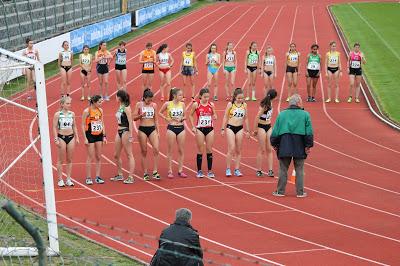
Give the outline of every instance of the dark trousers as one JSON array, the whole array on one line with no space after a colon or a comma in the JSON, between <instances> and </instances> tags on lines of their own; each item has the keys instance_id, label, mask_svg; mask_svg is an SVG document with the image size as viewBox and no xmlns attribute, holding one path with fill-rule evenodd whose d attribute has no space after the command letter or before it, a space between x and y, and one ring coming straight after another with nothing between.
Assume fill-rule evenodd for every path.
<instances>
[{"instance_id":1,"label":"dark trousers","mask_svg":"<svg viewBox=\"0 0 400 266\"><path fill-rule=\"evenodd\" d=\"M285 194L286 185L287 183L288 169L290 165L292 158L290 157L279 158L279 177L277 191L281 194ZM295 181L297 195L299 195L303 194L304 190L304 159L301 159L293 158L295 170L296 172L296 183Z\"/></svg>"}]
</instances>

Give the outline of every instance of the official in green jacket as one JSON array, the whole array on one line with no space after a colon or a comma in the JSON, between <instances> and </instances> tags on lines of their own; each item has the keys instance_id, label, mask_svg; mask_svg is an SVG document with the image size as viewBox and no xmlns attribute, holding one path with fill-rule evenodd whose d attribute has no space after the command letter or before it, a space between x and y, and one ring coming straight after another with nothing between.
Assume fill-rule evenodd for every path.
<instances>
[{"instance_id":1,"label":"official in green jacket","mask_svg":"<svg viewBox=\"0 0 400 266\"><path fill-rule=\"evenodd\" d=\"M296 187L297 197L306 197L307 194L304 191L304 162L313 144L313 132L310 115L308 112L304 111L301 97L296 93L289 98L289 107L278 115L270 138L271 144L277 152L280 167L279 172L279 177L277 191L273 192L273 196L285 196L285 190L287 182L287 174L289 166L293 158L296 175Z\"/></svg>"}]
</instances>

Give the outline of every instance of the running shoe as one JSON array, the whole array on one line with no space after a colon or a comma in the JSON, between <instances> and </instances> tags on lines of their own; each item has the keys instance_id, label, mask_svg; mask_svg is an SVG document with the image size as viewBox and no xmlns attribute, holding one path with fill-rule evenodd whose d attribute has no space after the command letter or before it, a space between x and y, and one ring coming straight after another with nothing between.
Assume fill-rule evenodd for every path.
<instances>
[{"instance_id":1,"label":"running shoe","mask_svg":"<svg viewBox=\"0 0 400 266\"><path fill-rule=\"evenodd\" d=\"M93 182L91 178L89 177L87 177L85 181L86 184L89 185L93 185Z\"/></svg>"},{"instance_id":2,"label":"running shoe","mask_svg":"<svg viewBox=\"0 0 400 266\"><path fill-rule=\"evenodd\" d=\"M360 103L360 102L359 98L356 98L355 101L356 103Z\"/></svg>"},{"instance_id":3,"label":"running shoe","mask_svg":"<svg viewBox=\"0 0 400 266\"><path fill-rule=\"evenodd\" d=\"M161 100L163 103L164 101L164 97L161 97L160 101Z\"/></svg>"},{"instance_id":4,"label":"running shoe","mask_svg":"<svg viewBox=\"0 0 400 266\"><path fill-rule=\"evenodd\" d=\"M105 102L106 101L110 101L110 99L108 95L104 97Z\"/></svg>"},{"instance_id":5,"label":"running shoe","mask_svg":"<svg viewBox=\"0 0 400 266\"><path fill-rule=\"evenodd\" d=\"M178 172L178 176L182 178L187 178L188 176L183 172Z\"/></svg>"},{"instance_id":6,"label":"running shoe","mask_svg":"<svg viewBox=\"0 0 400 266\"><path fill-rule=\"evenodd\" d=\"M65 183L64 183L63 179L59 179L58 184L59 187L65 187Z\"/></svg>"},{"instance_id":7,"label":"running shoe","mask_svg":"<svg viewBox=\"0 0 400 266\"><path fill-rule=\"evenodd\" d=\"M208 171L207 177L209 178L213 178L211 179L215 178L215 174L211 171Z\"/></svg>"},{"instance_id":8,"label":"running shoe","mask_svg":"<svg viewBox=\"0 0 400 266\"><path fill-rule=\"evenodd\" d=\"M264 174L263 173L261 170L260 170L256 171L257 178L258 177L263 177Z\"/></svg>"},{"instance_id":9,"label":"running shoe","mask_svg":"<svg viewBox=\"0 0 400 266\"><path fill-rule=\"evenodd\" d=\"M339 99L335 99L335 103L340 103L340 100Z\"/></svg>"},{"instance_id":10,"label":"running shoe","mask_svg":"<svg viewBox=\"0 0 400 266\"><path fill-rule=\"evenodd\" d=\"M256 97L252 97L252 101L257 101L257 98Z\"/></svg>"},{"instance_id":11,"label":"running shoe","mask_svg":"<svg viewBox=\"0 0 400 266\"><path fill-rule=\"evenodd\" d=\"M87 100L90 101L91 99L90 95L89 97L88 95Z\"/></svg>"},{"instance_id":12,"label":"running shoe","mask_svg":"<svg viewBox=\"0 0 400 266\"><path fill-rule=\"evenodd\" d=\"M145 173L143 177L144 181L146 181L150 180L150 177L148 173Z\"/></svg>"},{"instance_id":13,"label":"running shoe","mask_svg":"<svg viewBox=\"0 0 400 266\"><path fill-rule=\"evenodd\" d=\"M277 191L275 191L271 194L274 196L279 197L284 197L285 195L286 194L282 194Z\"/></svg>"},{"instance_id":14,"label":"running shoe","mask_svg":"<svg viewBox=\"0 0 400 266\"><path fill-rule=\"evenodd\" d=\"M152 177L154 178L152 179L160 180L161 178L161 177L157 171L153 171Z\"/></svg>"},{"instance_id":15,"label":"running shoe","mask_svg":"<svg viewBox=\"0 0 400 266\"><path fill-rule=\"evenodd\" d=\"M174 176L172 172L173 171L169 171L167 177L171 179L175 177Z\"/></svg>"},{"instance_id":16,"label":"running shoe","mask_svg":"<svg viewBox=\"0 0 400 266\"><path fill-rule=\"evenodd\" d=\"M27 96L27 100L32 100L32 96L28 95L30 96Z\"/></svg>"},{"instance_id":17,"label":"running shoe","mask_svg":"<svg viewBox=\"0 0 400 266\"><path fill-rule=\"evenodd\" d=\"M305 192L301 193L303 194L297 194L297 198L303 198L307 197L307 193Z\"/></svg>"},{"instance_id":18,"label":"running shoe","mask_svg":"<svg viewBox=\"0 0 400 266\"><path fill-rule=\"evenodd\" d=\"M96 176L95 181L95 183L99 184L103 184L104 182L104 181L100 176Z\"/></svg>"},{"instance_id":19,"label":"running shoe","mask_svg":"<svg viewBox=\"0 0 400 266\"><path fill-rule=\"evenodd\" d=\"M226 170L226 177L231 177L232 175L231 170L232 169L228 168Z\"/></svg>"},{"instance_id":20,"label":"running shoe","mask_svg":"<svg viewBox=\"0 0 400 266\"><path fill-rule=\"evenodd\" d=\"M203 172L201 171L203 170L198 170L196 177L199 178L203 178L204 176Z\"/></svg>"},{"instance_id":21,"label":"running shoe","mask_svg":"<svg viewBox=\"0 0 400 266\"><path fill-rule=\"evenodd\" d=\"M315 97L311 97L311 102L316 102L316 101Z\"/></svg>"},{"instance_id":22,"label":"running shoe","mask_svg":"<svg viewBox=\"0 0 400 266\"><path fill-rule=\"evenodd\" d=\"M269 176L267 177L274 177L274 173L273 170L269 170L267 175Z\"/></svg>"},{"instance_id":23,"label":"running shoe","mask_svg":"<svg viewBox=\"0 0 400 266\"><path fill-rule=\"evenodd\" d=\"M245 101L249 101L250 99L250 97L246 97L245 100Z\"/></svg>"},{"instance_id":24,"label":"running shoe","mask_svg":"<svg viewBox=\"0 0 400 266\"><path fill-rule=\"evenodd\" d=\"M289 102L290 97L287 97L286 102Z\"/></svg>"},{"instance_id":25,"label":"running shoe","mask_svg":"<svg viewBox=\"0 0 400 266\"><path fill-rule=\"evenodd\" d=\"M331 98L329 98L324 102L329 103L331 102Z\"/></svg>"},{"instance_id":26,"label":"running shoe","mask_svg":"<svg viewBox=\"0 0 400 266\"><path fill-rule=\"evenodd\" d=\"M352 101L352 96L349 96L347 100L348 103L351 103Z\"/></svg>"},{"instance_id":27,"label":"running shoe","mask_svg":"<svg viewBox=\"0 0 400 266\"><path fill-rule=\"evenodd\" d=\"M80 100L83 101L85 100L85 97L83 95Z\"/></svg>"},{"instance_id":28,"label":"running shoe","mask_svg":"<svg viewBox=\"0 0 400 266\"><path fill-rule=\"evenodd\" d=\"M125 184L130 184L134 183L134 180L132 176L128 176L123 182Z\"/></svg>"},{"instance_id":29,"label":"running shoe","mask_svg":"<svg viewBox=\"0 0 400 266\"><path fill-rule=\"evenodd\" d=\"M306 102L311 102L311 96L308 96L306 100Z\"/></svg>"},{"instance_id":30,"label":"running shoe","mask_svg":"<svg viewBox=\"0 0 400 266\"><path fill-rule=\"evenodd\" d=\"M70 187L74 186L74 184L71 179L72 178L67 178L65 184L66 186L70 186Z\"/></svg>"},{"instance_id":31,"label":"running shoe","mask_svg":"<svg viewBox=\"0 0 400 266\"><path fill-rule=\"evenodd\" d=\"M213 99L214 101L218 101L218 97L216 96L214 96Z\"/></svg>"},{"instance_id":32,"label":"running shoe","mask_svg":"<svg viewBox=\"0 0 400 266\"><path fill-rule=\"evenodd\" d=\"M239 177L243 176L239 169L235 169L234 171L234 175L237 177Z\"/></svg>"},{"instance_id":33,"label":"running shoe","mask_svg":"<svg viewBox=\"0 0 400 266\"><path fill-rule=\"evenodd\" d=\"M111 181L123 181L124 179L123 175L119 175L119 174L115 176L110 178Z\"/></svg>"}]
</instances>

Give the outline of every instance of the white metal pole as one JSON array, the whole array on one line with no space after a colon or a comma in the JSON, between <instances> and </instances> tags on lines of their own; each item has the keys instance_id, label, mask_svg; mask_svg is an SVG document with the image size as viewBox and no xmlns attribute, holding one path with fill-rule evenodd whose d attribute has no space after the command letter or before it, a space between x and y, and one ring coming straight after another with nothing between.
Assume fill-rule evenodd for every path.
<instances>
[{"instance_id":1,"label":"white metal pole","mask_svg":"<svg viewBox=\"0 0 400 266\"><path fill-rule=\"evenodd\" d=\"M36 93L38 108L38 119L40 131L43 175L46 207L49 239L50 249L59 254L58 232L55 199L53 177L52 162L50 142L50 138L48 116L45 81L44 66L41 62L35 62L36 84Z\"/></svg>"}]
</instances>

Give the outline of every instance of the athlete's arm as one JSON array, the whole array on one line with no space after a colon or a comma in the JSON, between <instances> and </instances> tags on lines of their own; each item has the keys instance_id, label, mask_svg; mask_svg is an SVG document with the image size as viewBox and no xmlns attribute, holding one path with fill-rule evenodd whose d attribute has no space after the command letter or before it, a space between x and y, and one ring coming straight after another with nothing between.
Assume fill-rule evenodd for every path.
<instances>
[{"instance_id":1,"label":"athlete's arm","mask_svg":"<svg viewBox=\"0 0 400 266\"><path fill-rule=\"evenodd\" d=\"M106 133L104 119L104 113L102 108L99 108L99 109L101 113L102 121L103 131L102 131L104 139L103 138L103 142L107 143L105 142L107 142L106 137Z\"/></svg>"},{"instance_id":2,"label":"athlete's arm","mask_svg":"<svg viewBox=\"0 0 400 266\"><path fill-rule=\"evenodd\" d=\"M197 73L198 71L197 61L196 57L195 52L191 52L193 53L193 61L194 69Z\"/></svg>"},{"instance_id":3,"label":"athlete's arm","mask_svg":"<svg viewBox=\"0 0 400 266\"><path fill-rule=\"evenodd\" d=\"M82 70L83 68L82 59L82 55L84 54L80 54L79 57L79 65Z\"/></svg>"},{"instance_id":4,"label":"athlete's arm","mask_svg":"<svg viewBox=\"0 0 400 266\"><path fill-rule=\"evenodd\" d=\"M216 112L214 103L210 103L212 109L213 115L213 119L216 120L217 120L217 113Z\"/></svg>"},{"instance_id":5,"label":"athlete's arm","mask_svg":"<svg viewBox=\"0 0 400 266\"><path fill-rule=\"evenodd\" d=\"M59 144L58 133L58 124L59 116L59 112L57 112L54 114L53 121L52 129L53 129L54 140L56 144Z\"/></svg>"},{"instance_id":6,"label":"athlete's arm","mask_svg":"<svg viewBox=\"0 0 400 266\"><path fill-rule=\"evenodd\" d=\"M59 53L58 58L58 66L60 69L61 65L61 53Z\"/></svg>"},{"instance_id":7,"label":"athlete's arm","mask_svg":"<svg viewBox=\"0 0 400 266\"><path fill-rule=\"evenodd\" d=\"M91 72L93 61L93 55L92 54L88 54L90 55L90 61L89 68L88 72Z\"/></svg>"},{"instance_id":8,"label":"athlete's arm","mask_svg":"<svg viewBox=\"0 0 400 266\"><path fill-rule=\"evenodd\" d=\"M247 74L247 61L249 53L249 51L246 51L246 54L244 62L244 70Z\"/></svg>"},{"instance_id":9,"label":"athlete's arm","mask_svg":"<svg viewBox=\"0 0 400 266\"><path fill-rule=\"evenodd\" d=\"M222 67L225 67L226 57L226 53L225 50L223 54Z\"/></svg>"},{"instance_id":10,"label":"athlete's arm","mask_svg":"<svg viewBox=\"0 0 400 266\"><path fill-rule=\"evenodd\" d=\"M260 106L257 114L254 121L254 126L253 135L256 136L258 132L257 133L258 123L260 117L264 111L264 108Z\"/></svg>"},{"instance_id":11,"label":"athlete's arm","mask_svg":"<svg viewBox=\"0 0 400 266\"><path fill-rule=\"evenodd\" d=\"M155 102L153 106L154 110L154 121L157 133L158 135L159 133L159 125L158 116L157 109L157 105Z\"/></svg>"},{"instance_id":12,"label":"athlete's arm","mask_svg":"<svg viewBox=\"0 0 400 266\"><path fill-rule=\"evenodd\" d=\"M236 52L234 52L235 58L235 67L237 67L237 56Z\"/></svg>"},{"instance_id":13,"label":"athlete's arm","mask_svg":"<svg viewBox=\"0 0 400 266\"><path fill-rule=\"evenodd\" d=\"M73 65L73 53L71 51L71 62L70 60L71 64L71 68Z\"/></svg>"},{"instance_id":14,"label":"athlete's arm","mask_svg":"<svg viewBox=\"0 0 400 266\"><path fill-rule=\"evenodd\" d=\"M82 128L82 132L85 139L85 144L88 144L88 140L86 136L86 120L89 114L88 109L87 107L83 112L82 119L82 124L81 122Z\"/></svg>"},{"instance_id":15,"label":"athlete's arm","mask_svg":"<svg viewBox=\"0 0 400 266\"><path fill-rule=\"evenodd\" d=\"M40 62L39 54L38 50L35 49L35 52L37 60L38 61Z\"/></svg>"},{"instance_id":16,"label":"athlete's arm","mask_svg":"<svg viewBox=\"0 0 400 266\"><path fill-rule=\"evenodd\" d=\"M276 79L277 75L277 63L275 55L274 57L273 55L274 59L274 76Z\"/></svg>"},{"instance_id":17,"label":"athlete's arm","mask_svg":"<svg viewBox=\"0 0 400 266\"><path fill-rule=\"evenodd\" d=\"M76 113L72 112L73 120L73 130L76 142L77 143L79 144L79 137L77 128L76 123L75 114Z\"/></svg>"},{"instance_id":18,"label":"athlete's arm","mask_svg":"<svg viewBox=\"0 0 400 266\"><path fill-rule=\"evenodd\" d=\"M222 134L225 129L227 124L229 113L230 108L231 110L232 104L230 101L227 105L226 109L224 113L224 117L223 118L221 132L222 130Z\"/></svg>"},{"instance_id":19,"label":"athlete's arm","mask_svg":"<svg viewBox=\"0 0 400 266\"><path fill-rule=\"evenodd\" d=\"M98 63L101 59L97 50L95 53L95 62Z\"/></svg>"},{"instance_id":20,"label":"athlete's arm","mask_svg":"<svg viewBox=\"0 0 400 266\"><path fill-rule=\"evenodd\" d=\"M361 59L363 64L366 64L367 63L365 57L363 53L361 53Z\"/></svg>"},{"instance_id":21,"label":"athlete's arm","mask_svg":"<svg viewBox=\"0 0 400 266\"><path fill-rule=\"evenodd\" d=\"M170 67L172 67L173 66L175 61L174 60L171 53L169 53L169 57L171 62L170 63Z\"/></svg>"},{"instance_id":22,"label":"athlete's arm","mask_svg":"<svg viewBox=\"0 0 400 266\"><path fill-rule=\"evenodd\" d=\"M205 58L206 56L205 65L208 66L210 62L209 61L209 54L207 54L206 53Z\"/></svg>"},{"instance_id":23,"label":"athlete's arm","mask_svg":"<svg viewBox=\"0 0 400 266\"><path fill-rule=\"evenodd\" d=\"M165 110L166 112L167 106L169 102L165 102L161 108L160 109L159 113L160 117L161 117L168 122L172 121L171 120L171 118L170 118L165 115L164 114Z\"/></svg>"},{"instance_id":24,"label":"athlete's arm","mask_svg":"<svg viewBox=\"0 0 400 266\"><path fill-rule=\"evenodd\" d=\"M194 114L198 106L198 103L196 102L192 104L192 107L189 114L189 119L193 130L195 128L194 119Z\"/></svg>"},{"instance_id":25,"label":"athlete's arm","mask_svg":"<svg viewBox=\"0 0 400 266\"><path fill-rule=\"evenodd\" d=\"M324 66L325 64L325 73L327 77L328 75L328 70L327 70L329 58L328 53L327 52L325 58L326 58L325 62ZM340 70L340 67L339 68Z\"/></svg>"},{"instance_id":26,"label":"athlete's arm","mask_svg":"<svg viewBox=\"0 0 400 266\"><path fill-rule=\"evenodd\" d=\"M129 126L129 131L130 135L129 136L129 140L132 141L133 135L133 127L132 112L131 108L128 106L129 107L125 107L125 112L128 120Z\"/></svg>"},{"instance_id":27,"label":"athlete's arm","mask_svg":"<svg viewBox=\"0 0 400 266\"><path fill-rule=\"evenodd\" d=\"M144 61L143 60L143 51L142 51L139 56L139 62L140 64L144 64L146 62Z\"/></svg>"},{"instance_id":28,"label":"athlete's arm","mask_svg":"<svg viewBox=\"0 0 400 266\"><path fill-rule=\"evenodd\" d=\"M139 102L137 103L136 103L133 114L133 121L135 121L140 120L143 116L145 114L141 113L143 114L139 114L139 108L140 102Z\"/></svg>"},{"instance_id":29,"label":"athlete's arm","mask_svg":"<svg viewBox=\"0 0 400 266\"><path fill-rule=\"evenodd\" d=\"M249 123L248 114L247 105L246 107L244 120L246 127L245 134L247 134L247 138L251 137L250 136L249 134L250 130Z\"/></svg>"}]
</instances>

